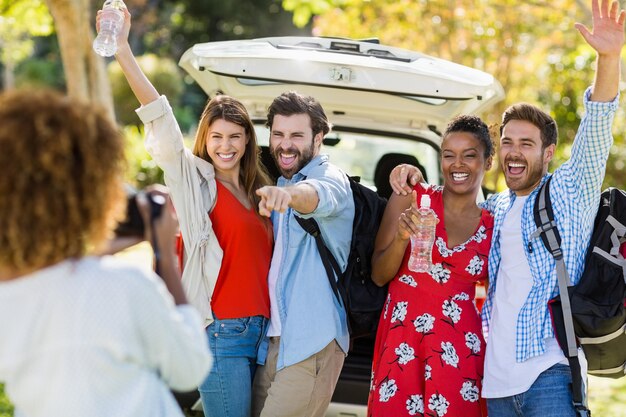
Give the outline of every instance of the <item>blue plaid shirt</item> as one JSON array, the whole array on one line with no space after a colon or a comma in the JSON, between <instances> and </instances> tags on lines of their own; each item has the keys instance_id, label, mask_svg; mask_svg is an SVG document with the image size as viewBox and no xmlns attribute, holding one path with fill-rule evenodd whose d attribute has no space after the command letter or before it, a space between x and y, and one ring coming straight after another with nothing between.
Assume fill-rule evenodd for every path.
<instances>
[{"instance_id":1,"label":"blue plaid shirt","mask_svg":"<svg viewBox=\"0 0 626 417\"><path fill-rule=\"evenodd\" d=\"M590 89L586 90L584 98L586 112L582 119L571 150L571 157L551 174L546 174L541 181L541 185L552 175L550 193L555 219L561 236L566 268L573 284L577 283L582 273L586 251L591 235L595 216L597 212L601 189L610 148L613 142L611 127L618 104L619 95L611 102L590 102ZM554 336L547 304L550 299L559 293L554 259L539 239L531 240L531 235L536 229L533 212L535 200L538 193L538 186L529 196L523 208L522 219L522 234L524 251L530 267L533 283L531 290L518 316L516 328L516 361L521 362L545 352L545 339ZM517 196L510 189L490 197L483 206L494 214L494 227L492 245L489 255L489 288L482 312L483 332L487 337L492 312L499 267L501 259L500 232L504 218Z\"/></svg>"}]
</instances>

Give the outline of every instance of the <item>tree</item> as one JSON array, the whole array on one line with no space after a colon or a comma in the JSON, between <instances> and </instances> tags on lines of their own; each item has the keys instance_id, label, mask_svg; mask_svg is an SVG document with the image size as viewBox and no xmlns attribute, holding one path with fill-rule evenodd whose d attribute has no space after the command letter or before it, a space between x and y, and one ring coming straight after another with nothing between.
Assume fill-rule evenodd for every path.
<instances>
[{"instance_id":1,"label":"tree","mask_svg":"<svg viewBox=\"0 0 626 417\"><path fill-rule=\"evenodd\" d=\"M114 119L112 95L103 59L96 55L92 50L94 17L89 0L45 0L54 19L59 42L62 60L67 83L68 95L72 97L100 104L109 110L110 115Z\"/></svg>"},{"instance_id":2,"label":"tree","mask_svg":"<svg viewBox=\"0 0 626 417\"><path fill-rule=\"evenodd\" d=\"M22 0L18 1L6 0L0 0L0 62L4 65L2 83L5 89L15 88L15 79L14 74L16 66L31 55L34 50L33 36L46 36L53 32L52 20L44 3L40 0Z\"/></svg>"},{"instance_id":3,"label":"tree","mask_svg":"<svg viewBox=\"0 0 626 417\"><path fill-rule=\"evenodd\" d=\"M583 109L580 97L584 88L592 82L595 55L574 28L574 22L578 21L590 24L590 8L587 0L555 0L550 2L539 0L521 2L514 0L486 0L482 1L458 0L283 0L283 7L294 12L294 22L301 24L304 20L297 20L295 16L313 16L313 33L317 35L359 38L378 37L383 43L415 50L486 71L499 80L507 94L506 99L482 117L489 123L497 123L505 107L520 100L535 103L555 117L559 126L559 145L555 166L567 158ZM604 184L625 187L626 180L619 172L626 164L626 154L623 150L624 136L624 117L617 117L615 144L611 154ZM502 189L504 184L502 174L496 169L489 174L486 184L489 188Z\"/></svg>"}]
</instances>

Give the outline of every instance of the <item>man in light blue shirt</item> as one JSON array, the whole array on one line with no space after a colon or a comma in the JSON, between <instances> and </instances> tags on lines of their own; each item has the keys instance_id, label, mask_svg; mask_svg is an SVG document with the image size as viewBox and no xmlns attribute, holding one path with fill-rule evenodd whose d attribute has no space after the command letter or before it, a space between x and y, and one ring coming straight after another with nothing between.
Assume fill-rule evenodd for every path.
<instances>
[{"instance_id":1,"label":"man in light blue shirt","mask_svg":"<svg viewBox=\"0 0 626 417\"><path fill-rule=\"evenodd\" d=\"M489 417L572 417L580 415L574 408L571 384L572 378L568 363L555 338L547 302L559 293L554 259L539 239L531 236L536 229L533 210L539 187L551 176L550 194L556 223L562 239L561 245L568 274L573 284L577 283L582 274L586 252L598 207L603 179L610 148L613 142L611 127L617 109L621 51L624 44L624 13L616 1L609 7L609 0L592 0L593 30L589 31L582 24L575 24L589 45L598 53L595 83L584 94L585 112L571 150L571 157L552 174L548 173L548 166L554 155L557 137L557 126L553 118L535 106L523 103L511 106L503 114L499 152L499 159L509 189L488 199L484 206L494 214L494 226L491 250L489 256L489 290L482 312L483 328L487 341L482 396L487 399ZM406 192L406 174L410 175L412 184L420 179L406 167L391 184L396 192Z\"/></svg>"},{"instance_id":2,"label":"man in light blue shirt","mask_svg":"<svg viewBox=\"0 0 626 417\"><path fill-rule=\"evenodd\" d=\"M290 416L323 417L329 404L349 346L349 337L345 311L334 296L314 239L300 226L294 217L313 218L318 222L325 243L344 271L349 253L354 212L354 203L347 176L328 161L328 155L319 155L323 137L330 131L330 124L320 104L313 98L290 92L277 97L269 107L267 124L270 130L270 151L281 174L277 186L263 187L256 192L261 197L259 213L271 217L274 229L275 245L269 276L271 317L266 340L259 350L259 362L264 365L257 369L253 389L253 415L265 417Z\"/></svg>"}]
</instances>

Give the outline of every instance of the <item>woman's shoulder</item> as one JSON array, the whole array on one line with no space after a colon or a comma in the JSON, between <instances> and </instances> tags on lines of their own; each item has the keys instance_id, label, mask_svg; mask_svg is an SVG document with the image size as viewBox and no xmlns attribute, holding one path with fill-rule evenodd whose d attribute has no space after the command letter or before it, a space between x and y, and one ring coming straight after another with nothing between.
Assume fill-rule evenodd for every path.
<instances>
[{"instance_id":1,"label":"woman's shoulder","mask_svg":"<svg viewBox=\"0 0 626 417\"><path fill-rule=\"evenodd\" d=\"M481 217L481 223L488 231L494 228L494 217L492 213L488 210L482 207L481 212L482 210Z\"/></svg>"}]
</instances>

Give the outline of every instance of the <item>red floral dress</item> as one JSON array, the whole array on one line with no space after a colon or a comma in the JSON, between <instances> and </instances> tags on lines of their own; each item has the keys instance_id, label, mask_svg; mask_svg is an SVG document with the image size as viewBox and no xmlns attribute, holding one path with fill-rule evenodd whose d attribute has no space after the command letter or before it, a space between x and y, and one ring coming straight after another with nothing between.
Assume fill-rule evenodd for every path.
<instances>
[{"instance_id":1,"label":"red floral dress","mask_svg":"<svg viewBox=\"0 0 626 417\"><path fill-rule=\"evenodd\" d=\"M482 335L480 318L474 303L476 283L487 279L487 256L489 251L493 226L493 217L483 209L479 227L467 241L453 248L448 248L443 216L442 186L432 186L425 189L417 185L418 202L422 193L431 194L431 206L440 220L436 229L436 237L432 255L433 265L428 273L414 273L407 268L410 251L409 244L397 276L390 282L387 302L381 316L375 345L372 376L368 406L368 417L426 416L437 417L474 417L485 415L483 402L480 398L485 343Z\"/></svg>"}]
</instances>

